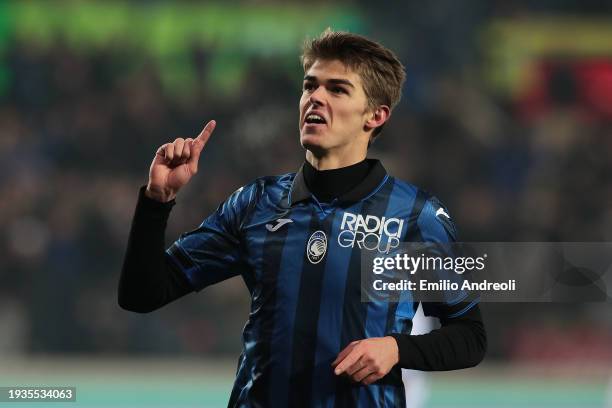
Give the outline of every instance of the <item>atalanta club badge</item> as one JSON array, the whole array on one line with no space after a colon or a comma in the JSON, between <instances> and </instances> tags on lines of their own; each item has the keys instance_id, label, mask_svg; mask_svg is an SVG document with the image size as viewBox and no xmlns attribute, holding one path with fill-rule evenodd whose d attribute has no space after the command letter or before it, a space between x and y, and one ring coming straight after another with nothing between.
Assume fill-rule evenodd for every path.
<instances>
[{"instance_id":1,"label":"atalanta club badge","mask_svg":"<svg viewBox=\"0 0 612 408\"><path fill-rule=\"evenodd\" d=\"M312 234L308 241L306 250L308 259L312 264L316 264L320 262L324 257L326 253L327 247L327 240L326 236L324 232L319 230Z\"/></svg>"}]
</instances>

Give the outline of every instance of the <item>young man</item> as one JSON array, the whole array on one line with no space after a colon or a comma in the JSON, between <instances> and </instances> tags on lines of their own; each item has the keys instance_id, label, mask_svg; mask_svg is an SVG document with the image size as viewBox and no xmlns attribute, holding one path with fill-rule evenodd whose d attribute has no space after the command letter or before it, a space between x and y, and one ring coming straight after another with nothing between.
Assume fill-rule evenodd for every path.
<instances>
[{"instance_id":1,"label":"young man","mask_svg":"<svg viewBox=\"0 0 612 408\"><path fill-rule=\"evenodd\" d=\"M354 34L327 31L306 45L302 56L305 75L299 109L300 142L306 151L306 160L297 173L260 178L236 191L194 231L184 234L164 252L164 230L177 193L197 173L199 156L216 125L211 120L196 139L178 139L159 148L151 165L148 184L140 191L119 287L119 304L129 311L150 312L186 294L234 276L242 276L252 297L251 312L243 333L244 345L229 406L286 407L361 407L404 406L404 393L400 367L422 370L447 370L475 366L483 357L487 342L476 299L464 299L460 302L423 304L427 314L439 316L443 328L422 336L410 336L411 319L418 305L414 302L392 303L360 301L360 250L370 224L395 219L395 223L367 238L375 238L381 249L388 240L445 242L455 240L454 228L441 204L422 190L388 175L379 160L366 160L367 147L379 133L399 99L405 71L393 53L376 42Z\"/></svg>"}]
</instances>

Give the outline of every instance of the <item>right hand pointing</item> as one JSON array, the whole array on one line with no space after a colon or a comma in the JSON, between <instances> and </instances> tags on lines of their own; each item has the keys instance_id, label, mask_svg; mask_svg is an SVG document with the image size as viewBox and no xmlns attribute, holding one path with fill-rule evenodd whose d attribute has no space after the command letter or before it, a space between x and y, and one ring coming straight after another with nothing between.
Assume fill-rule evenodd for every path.
<instances>
[{"instance_id":1,"label":"right hand pointing","mask_svg":"<svg viewBox=\"0 0 612 408\"><path fill-rule=\"evenodd\" d=\"M182 187L188 183L192 176L196 174L198 169L198 162L201 152L212 133L216 125L215 121L211 120L206 125L199 135L194 139L190 138L184 139L178 138L172 143L167 143L163 145L158 149L150 167L149 175L149 179L145 195L158 201L167 202L175 198L177 193Z\"/></svg>"}]
</instances>

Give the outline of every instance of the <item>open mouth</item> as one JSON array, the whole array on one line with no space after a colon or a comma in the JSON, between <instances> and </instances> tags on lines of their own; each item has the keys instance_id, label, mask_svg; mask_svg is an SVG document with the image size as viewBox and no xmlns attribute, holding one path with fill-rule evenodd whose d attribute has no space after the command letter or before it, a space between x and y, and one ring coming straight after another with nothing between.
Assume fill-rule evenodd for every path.
<instances>
[{"instance_id":1,"label":"open mouth","mask_svg":"<svg viewBox=\"0 0 612 408\"><path fill-rule=\"evenodd\" d=\"M317 114L313 113L309 114L305 117L304 122L307 125L315 125L326 124L326 120L321 116Z\"/></svg>"}]
</instances>

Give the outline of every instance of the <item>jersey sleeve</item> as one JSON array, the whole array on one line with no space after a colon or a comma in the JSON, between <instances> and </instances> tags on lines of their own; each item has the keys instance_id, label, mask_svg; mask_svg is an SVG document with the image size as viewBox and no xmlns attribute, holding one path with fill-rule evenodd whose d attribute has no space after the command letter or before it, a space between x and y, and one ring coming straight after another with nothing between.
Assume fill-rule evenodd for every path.
<instances>
[{"instance_id":1,"label":"jersey sleeve","mask_svg":"<svg viewBox=\"0 0 612 408\"><path fill-rule=\"evenodd\" d=\"M418 226L424 243L429 243L450 244L456 242L457 238L456 228L448 210L436 197L430 197L424 205L421 213L417 221ZM474 291L456 290L449 290L444 293L444 301L434 302L423 302L423 310L425 315L437 317L441 319L446 319L458 317L464 314L475 306L479 301L479 296ZM453 276L439 276L440 279L448 279L460 282L463 278L453 272L449 272ZM453 256L450 246L440 245L448 252L436 254L440 256Z\"/></svg>"},{"instance_id":2,"label":"jersey sleeve","mask_svg":"<svg viewBox=\"0 0 612 408\"><path fill-rule=\"evenodd\" d=\"M237 190L226 200L208 217L201 224L197 229L182 234L166 251L166 255L171 261L185 276L194 289L198 291L210 285L241 274L245 271L246 265L242 251L242 245L241 226L248 215L256 200L256 184L251 184Z\"/></svg>"}]
</instances>

